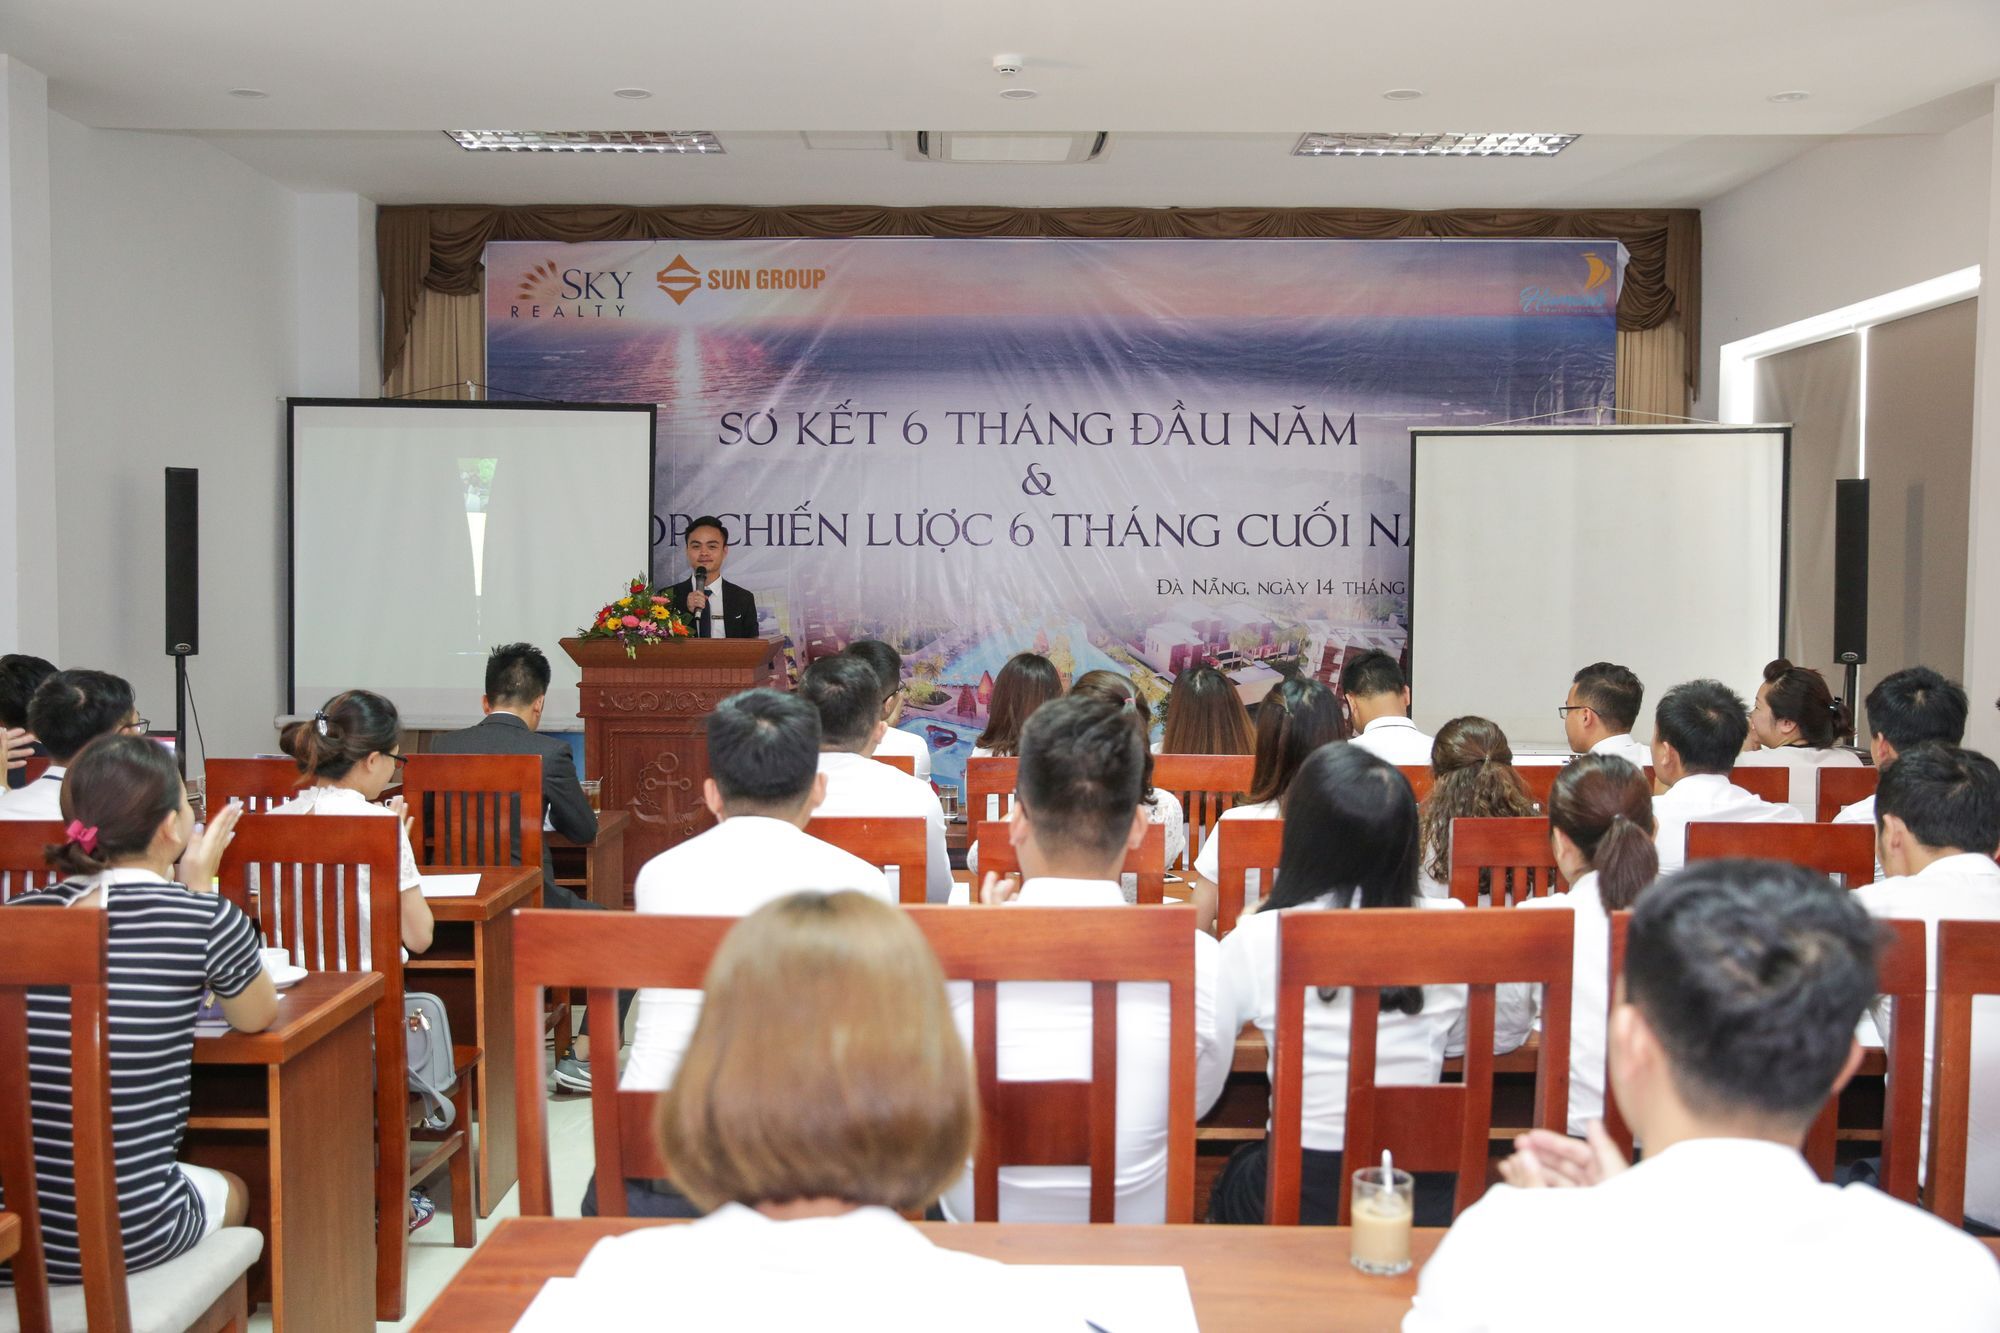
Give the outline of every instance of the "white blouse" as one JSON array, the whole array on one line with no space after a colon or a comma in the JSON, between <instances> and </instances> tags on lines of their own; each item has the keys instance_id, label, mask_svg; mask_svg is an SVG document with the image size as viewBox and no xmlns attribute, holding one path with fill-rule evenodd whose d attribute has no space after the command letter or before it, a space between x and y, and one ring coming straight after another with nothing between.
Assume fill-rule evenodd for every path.
<instances>
[{"instance_id":1,"label":"white blouse","mask_svg":"<svg viewBox=\"0 0 2000 1333\"><path fill-rule=\"evenodd\" d=\"M1818 748L1800 745L1789 745L1746 752L1735 761L1740 766L1789 768L1790 772L1789 802L1805 822L1816 821L1818 772L1829 767L1854 768L1863 766L1861 758L1853 751L1839 747Z\"/></svg>"}]
</instances>

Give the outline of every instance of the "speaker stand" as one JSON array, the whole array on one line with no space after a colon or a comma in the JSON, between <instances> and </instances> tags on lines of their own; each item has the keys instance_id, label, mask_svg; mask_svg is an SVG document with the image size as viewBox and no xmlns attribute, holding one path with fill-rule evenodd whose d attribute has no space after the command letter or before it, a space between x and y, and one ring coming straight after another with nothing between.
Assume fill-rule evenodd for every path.
<instances>
[{"instance_id":1,"label":"speaker stand","mask_svg":"<svg viewBox=\"0 0 2000 1333\"><path fill-rule=\"evenodd\" d=\"M175 652L172 656L175 663L175 755L182 779L186 780L187 766L187 692L186 654Z\"/></svg>"}]
</instances>

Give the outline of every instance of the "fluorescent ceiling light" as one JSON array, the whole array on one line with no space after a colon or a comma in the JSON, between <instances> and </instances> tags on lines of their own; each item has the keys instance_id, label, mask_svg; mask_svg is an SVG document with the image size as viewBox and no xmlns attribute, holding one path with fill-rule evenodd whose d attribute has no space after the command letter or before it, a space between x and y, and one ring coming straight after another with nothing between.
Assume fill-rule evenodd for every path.
<instances>
[{"instance_id":1,"label":"fluorescent ceiling light","mask_svg":"<svg viewBox=\"0 0 2000 1333\"><path fill-rule=\"evenodd\" d=\"M538 131L452 130L444 132L464 149L471 151L582 153L645 153L722 154L725 150L712 131Z\"/></svg>"},{"instance_id":2,"label":"fluorescent ceiling light","mask_svg":"<svg viewBox=\"0 0 2000 1333\"><path fill-rule=\"evenodd\" d=\"M955 132L919 131L915 140L919 157L932 161L967 164L1060 164L1092 161L1102 152L1108 137L1107 132Z\"/></svg>"},{"instance_id":3,"label":"fluorescent ceiling light","mask_svg":"<svg viewBox=\"0 0 2000 1333\"><path fill-rule=\"evenodd\" d=\"M1419 134L1339 132L1303 134L1294 149L1294 156L1553 156L1576 140L1576 134L1512 133L1453 133Z\"/></svg>"}]
</instances>

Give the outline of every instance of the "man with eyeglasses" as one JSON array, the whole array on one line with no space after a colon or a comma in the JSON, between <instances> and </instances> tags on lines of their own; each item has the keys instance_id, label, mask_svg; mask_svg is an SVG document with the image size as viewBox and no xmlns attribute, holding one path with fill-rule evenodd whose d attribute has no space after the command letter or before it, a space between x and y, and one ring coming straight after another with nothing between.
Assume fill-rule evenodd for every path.
<instances>
[{"instance_id":1,"label":"man with eyeglasses","mask_svg":"<svg viewBox=\"0 0 2000 1333\"><path fill-rule=\"evenodd\" d=\"M33 820L60 820L61 787L67 766L90 741L107 734L142 734L148 724L135 710L131 685L121 677L95 670L60 671L44 679L30 698L27 718L29 730L47 750L52 763L33 783L0 794L0 819Z\"/></svg>"},{"instance_id":2,"label":"man with eyeglasses","mask_svg":"<svg viewBox=\"0 0 2000 1333\"><path fill-rule=\"evenodd\" d=\"M1644 685L1628 667L1601 661L1578 670L1563 704L1559 709L1572 755L1599 754L1622 758L1643 771L1652 763L1651 747L1635 740L1631 733L1644 699Z\"/></svg>"}]
</instances>

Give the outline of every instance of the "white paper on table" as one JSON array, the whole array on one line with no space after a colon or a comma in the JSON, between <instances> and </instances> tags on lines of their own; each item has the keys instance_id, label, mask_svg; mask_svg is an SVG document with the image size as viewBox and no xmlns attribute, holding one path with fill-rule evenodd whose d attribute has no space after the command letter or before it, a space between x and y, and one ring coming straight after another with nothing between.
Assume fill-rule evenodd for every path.
<instances>
[{"instance_id":1,"label":"white paper on table","mask_svg":"<svg viewBox=\"0 0 2000 1333\"><path fill-rule=\"evenodd\" d=\"M1025 1282L1036 1304L1046 1309L1069 1311L1110 1333L1198 1333L1198 1324L1183 1269L1177 1266L1092 1265L1008 1265L1008 1272Z\"/></svg>"},{"instance_id":2,"label":"white paper on table","mask_svg":"<svg viewBox=\"0 0 2000 1333\"><path fill-rule=\"evenodd\" d=\"M470 897L477 894L482 876L477 873L464 874L427 874L421 876L421 893L426 898Z\"/></svg>"}]
</instances>

